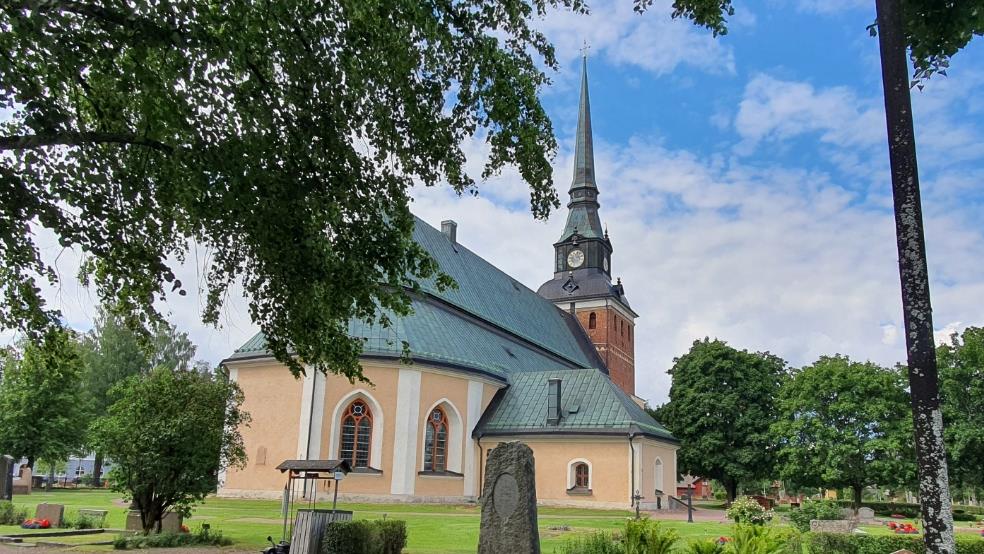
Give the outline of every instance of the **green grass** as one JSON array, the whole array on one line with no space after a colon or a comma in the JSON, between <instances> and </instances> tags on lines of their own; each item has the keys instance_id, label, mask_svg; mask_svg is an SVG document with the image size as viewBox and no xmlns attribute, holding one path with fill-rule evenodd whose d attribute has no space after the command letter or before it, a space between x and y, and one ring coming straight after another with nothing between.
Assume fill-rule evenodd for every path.
<instances>
[{"instance_id":1,"label":"green grass","mask_svg":"<svg viewBox=\"0 0 984 554\"><path fill-rule=\"evenodd\" d=\"M338 508L353 511L357 519L395 518L407 521L408 537L407 554L443 554L474 553L477 548L480 518L480 510L476 505L368 504L340 503ZM194 531L204 522L234 541L234 549L257 550L265 545L268 534L279 540L282 528L279 501L269 500L209 498L195 509L186 524ZM567 540L579 533L623 528L625 519L633 514L623 510L598 510L543 507L537 511L543 553L558 551ZM15 504L28 508L32 516L37 504L43 502L65 504L68 517L74 518L79 508L104 509L109 510L106 527L120 529L125 525L126 507L118 502L119 494L107 491L83 491L69 490L15 497ZM709 522L688 523L680 521L665 521L664 526L677 530L683 537L690 539L711 538L730 534L730 525ZM106 534L68 540L56 538L42 540L77 543L109 539L113 536ZM27 532L16 527L0 525L0 534ZM552 531L549 527L569 526L571 531ZM111 547L87 547L86 550L107 550Z\"/></svg>"}]
</instances>

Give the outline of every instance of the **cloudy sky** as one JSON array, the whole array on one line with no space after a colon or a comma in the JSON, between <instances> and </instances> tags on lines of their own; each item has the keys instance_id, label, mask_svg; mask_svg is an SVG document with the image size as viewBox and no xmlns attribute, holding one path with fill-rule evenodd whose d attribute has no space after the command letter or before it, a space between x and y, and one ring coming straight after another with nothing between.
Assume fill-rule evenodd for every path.
<instances>
[{"instance_id":1,"label":"cloudy sky","mask_svg":"<svg viewBox=\"0 0 984 554\"><path fill-rule=\"evenodd\" d=\"M728 35L717 39L683 21L670 21L668 3L660 2L645 15L634 14L629 0L591 2L590 17L555 11L538 24L554 42L562 66L543 96L561 145L553 177L564 198L571 178L580 48L587 41L597 172L602 214L614 245L612 273L622 278L629 301L638 313L636 340L637 393L655 403L664 402L670 384L666 371L696 338L717 337L743 349L770 351L799 366L822 355L838 353L891 365L905 358L877 43L865 29L874 19L873 0L772 0L737 4ZM914 99L936 328L940 337L969 325L984 325L984 40L980 39L955 58L947 78L934 78ZM416 190L414 211L435 226L444 218L459 222L459 241L534 289L552 276L552 244L563 226L565 207L543 223L530 216L527 187L513 171L481 185L479 197L458 197L441 188ZM172 320L196 339L201 359L219 362L255 331L239 301L228 305L222 329L201 326L199 301L191 295L166 307ZM92 325L93 297L67 280L50 298L78 329ZM486 153L481 141L466 146L477 175Z\"/></svg>"}]
</instances>

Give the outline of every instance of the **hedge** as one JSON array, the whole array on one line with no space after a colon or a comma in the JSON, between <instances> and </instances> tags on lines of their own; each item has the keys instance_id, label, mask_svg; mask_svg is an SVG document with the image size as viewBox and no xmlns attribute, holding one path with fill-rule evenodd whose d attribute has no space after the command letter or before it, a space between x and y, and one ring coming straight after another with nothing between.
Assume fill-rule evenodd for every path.
<instances>
[{"instance_id":1,"label":"hedge","mask_svg":"<svg viewBox=\"0 0 984 554\"><path fill-rule=\"evenodd\" d=\"M407 535L405 522L400 520L359 520L355 521L333 522L326 527L321 544L321 554L399 554L406 545Z\"/></svg>"},{"instance_id":2,"label":"hedge","mask_svg":"<svg viewBox=\"0 0 984 554\"><path fill-rule=\"evenodd\" d=\"M886 554L900 550L906 549L918 554L925 554L925 548L922 537L912 536L881 536L854 534L810 533L805 536L805 541L811 554ZM957 536L957 554L984 554L984 539L976 537L965 537Z\"/></svg>"},{"instance_id":3,"label":"hedge","mask_svg":"<svg viewBox=\"0 0 984 554\"><path fill-rule=\"evenodd\" d=\"M24 508L17 508L12 502L5 500L0 500L0 525L20 525L28 516L28 511Z\"/></svg>"},{"instance_id":4,"label":"hedge","mask_svg":"<svg viewBox=\"0 0 984 554\"><path fill-rule=\"evenodd\" d=\"M873 509L878 515L885 516L889 516L893 514L901 514L911 518L915 518L919 516L920 508L919 504L884 502L862 502L862 506ZM964 513L969 514L984 515L984 507L980 506L953 505L953 509L954 513ZM849 500L837 500L838 505L849 508L853 507L853 502Z\"/></svg>"}]
</instances>

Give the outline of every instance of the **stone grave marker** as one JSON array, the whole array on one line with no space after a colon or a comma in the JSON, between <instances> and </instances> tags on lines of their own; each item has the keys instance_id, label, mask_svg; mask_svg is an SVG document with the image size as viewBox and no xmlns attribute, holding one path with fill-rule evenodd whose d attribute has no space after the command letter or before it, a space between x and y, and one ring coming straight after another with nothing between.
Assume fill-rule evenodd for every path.
<instances>
[{"instance_id":1,"label":"stone grave marker","mask_svg":"<svg viewBox=\"0 0 984 554\"><path fill-rule=\"evenodd\" d=\"M865 523L870 523L875 521L875 513L873 509L868 507L861 507L858 511L858 518L860 522Z\"/></svg>"},{"instance_id":2,"label":"stone grave marker","mask_svg":"<svg viewBox=\"0 0 984 554\"><path fill-rule=\"evenodd\" d=\"M540 554L537 519L534 460L532 450L525 444L518 442L509 442L498 445L489 455L481 500L481 522L478 554Z\"/></svg>"},{"instance_id":3,"label":"stone grave marker","mask_svg":"<svg viewBox=\"0 0 984 554\"><path fill-rule=\"evenodd\" d=\"M12 500L13 474L13 458L8 455L0 456L0 500Z\"/></svg>"},{"instance_id":4,"label":"stone grave marker","mask_svg":"<svg viewBox=\"0 0 984 554\"><path fill-rule=\"evenodd\" d=\"M855 527L855 521L848 519L843 520L810 520L810 531L814 533L852 533Z\"/></svg>"},{"instance_id":5,"label":"stone grave marker","mask_svg":"<svg viewBox=\"0 0 984 554\"><path fill-rule=\"evenodd\" d=\"M42 520L47 520L50 522L51 528L57 528L61 525L64 513L64 506L59 504L52 504L42 503L37 505L35 515L35 519Z\"/></svg>"}]
</instances>

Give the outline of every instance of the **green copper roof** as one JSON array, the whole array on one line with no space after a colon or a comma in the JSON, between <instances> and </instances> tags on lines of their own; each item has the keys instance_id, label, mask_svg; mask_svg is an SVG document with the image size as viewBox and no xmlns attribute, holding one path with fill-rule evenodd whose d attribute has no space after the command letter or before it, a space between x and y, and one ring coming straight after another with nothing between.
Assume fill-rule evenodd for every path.
<instances>
[{"instance_id":1,"label":"green copper roof","mask_svg":"<svg viewBox=\"0 0 984 554\"><path fill-rule=\"evenodd\" d=\"M669 431L653 419L625 393L610 381L606 375L595 369L572 369L515 374L510 377L510 384L488 410L479 424L477 434L496 435L548 433L609 433L628 434L634 432L671 441L676 441ZM561 418L558 425L547 424L548 383L550 379L561 379Z\"/></svg>"},{"instance_id":2,"label":"green copper roof","mask_svg":"<svg viewBox=\"0 0 984 554\"><path fill-rule=\"evenodd\" d=\"M594 169L593 143L587 73L586 57L583 57L578 123L576 138L574 177L572 183L571 190L580 187L587 187L596 188Z\"/></svg>"},{"instance_id":3,"label":"green copper roof","mask_svg":"<svg viewBox=\"0 0 984 554\"><path fill-rule=\"evenodd\" d=\"M420 283L424 294L412 299L413 314L403 319L388 313L394 325L388 329L352 320L349 325L349 335L365 338L364 356L400 357L403 353L403 340L409 344L412 358L418 361L429 361L478 371L506 380L511 373L561 368L600 367L602 363L593 346L575 319L461 245L450 241L443 233L418 219L413 236L436 260L444 271L457 282L459 288L440 292L432 281ZM260 333L235 351L230 360L261 356L266 353L264 336Z\"/></svg>"}]
</instances>

